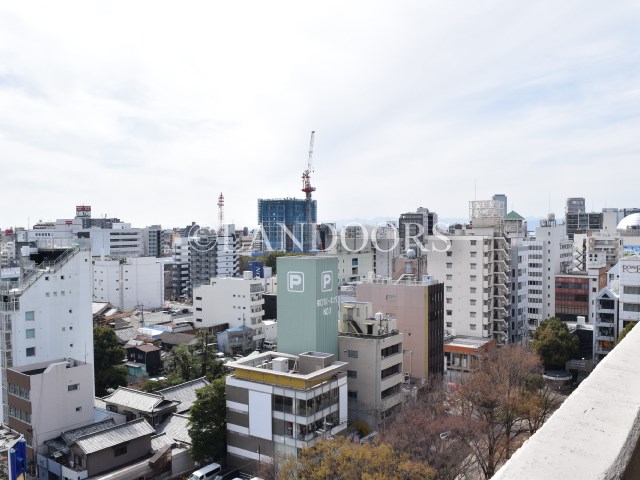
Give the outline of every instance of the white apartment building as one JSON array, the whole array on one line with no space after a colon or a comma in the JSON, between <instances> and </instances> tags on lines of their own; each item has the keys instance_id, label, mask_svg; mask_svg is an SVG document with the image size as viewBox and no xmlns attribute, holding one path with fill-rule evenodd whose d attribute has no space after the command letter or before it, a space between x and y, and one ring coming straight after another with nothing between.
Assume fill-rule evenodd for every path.
<instances>
[{"instance_id":1,"label":"white apartment building","mask_svg":"<svg viewBox=\"0 0 640 480\"><path fill-rule=\"evenodd\" d=\"M260 343L265 337L264 325L262 323L264 312L263 308L264 300L262 296L264 287L262 279L252 279L228 277L224 278L212 278L209 285L203 285L195 289L193 302L194 310L195 327L199 329L207 329L213 332L218 331L226 324L228 329L244 326L251 327L254 331L254 341Z\"/></svg>"},{"instance_id":2,"label":"white apartment building","mask_svg":"<svg viewBox=\"0 0 640 480\"><path fill-rule=\"evenodd\" d=\"M92 299L92 268L89 247L74 240L74 247L66 248L31 249L29 256L22 259L24 265L32 265L23 269L18 281L0 281L0 380L2 387L2 403L4 419L8 417L6 368L51 361L62 358L74 358L93 365L93 332L91 303Z\"/></svg>"},{"instance_id":3,"label":"white apartment building","mask_svg":"<svg viewBox=\"0 0 640 480\"><path fill-rule=\"evenodd\" d=\"M320 256L334 256L338 258L338 284L342 285L352 282L364 281L368 276L370 272L374 272L374 255L372 249L372 243L370 235L371 228L364 226L362 230L359 226L357 227L347 227L334 238L331 247L319 253Z\"/></svg>"},{"instance_id":4,"label":"white apartment building","mask_svg":"<svg viewBox=\"0 0 640 480\"><path fill-rule=\"evenodd\" d=\"M84 426L94 422L94 378L93 365L67 358L6 369L8 392L8 423L11 428L22 433L27 441L27 450L29 458L33 459L38 447L46 441L59 436L61 432Z\"/></svg>"},{"instance_id":5,"label":"white apartment building","mask_svg":"<svg viewBox=\"0 0 640 480\"><path fill-rule=\"evenodd\" d=\"M92 256L97 257L113 257L122 258L143 256L144 252L144 248L142 230L137 228L132 228L130 223L114 223L111 229L103 228L92 228L79 231L78 236L84 238L90 238L92 243Z\"/></svg>"},{"instance_id":6,"label":"white apartment building","mask_svg":"<svg viewBox=\"0 0 640 480\"><path fill-rule=\"evenodd\" d=\"M335 360L335 355L318 352L306 352L297 356L278 352L268 352L242 359L229 365L235 372L226 378L227 462L237 468L256 462L279 462L285 457L297 457L301 449L310 447L321 440L346 430L348 417L346 363Z\"/></svg>"},{"instance_id":7,"label":"white apartment building","mask_svg":"<svg viewBox=\"0 0 640 480\"><path fill-rule=\"evenodd\" d=\"M492 228L474 228L472 234L460 228L455 230L455 235L445 235L449 246L439 237L430 236L428 240L430 247L427 257L429 275L444 282L445 310L445 332L450 334L486 338L495 338L498 343L508 343L508 329L507 320L510 306L509 297L509 245L505 236Z\"/></svg>"},{"instance_id":8,"label":"white apartment building","mask_svg":"<svg viewBox=\"0 0 640 480\"><path fill-rule=\"evenodd\" d=\"M573 261L573 242L568 239L564 225L556 223L554 216L550 215L548 219L542 220L536 229L535 238L526 238L525 243L528 247L528 289L527 296L528 305L527 318L530 331L535 331L541 320L555 316L555 275L570 272Z\"/></svg>"},{"instance_id":9,"label":"white apartment building","mask_svg":"<svg viewBox=\"0 0 640 480\"><path fill-rule=\"evenodd\" d=\"M122 310L132 310L139 306L143 305L145 309L154 309L162 307L164 300L164 264L154 257L133 257L135 258L100 260L93 260L93 300L97 302L107 302Z\"/></svg>"},{"instance_id":10,"label":"white apartment building","mask_svg":"<svg viewBox=\"0 0 640 480\"><path fill-rule=\"evenodd\" d=\"M44 240L45 239L54 239L58 240L63 239L71 239L76 237L77 232L82 229L82 218L75 218L73 219L58 219L54 222L41 222L34 225L31 229L27 230L27 240L31 242Z\"/></svg>"}]
</instances>

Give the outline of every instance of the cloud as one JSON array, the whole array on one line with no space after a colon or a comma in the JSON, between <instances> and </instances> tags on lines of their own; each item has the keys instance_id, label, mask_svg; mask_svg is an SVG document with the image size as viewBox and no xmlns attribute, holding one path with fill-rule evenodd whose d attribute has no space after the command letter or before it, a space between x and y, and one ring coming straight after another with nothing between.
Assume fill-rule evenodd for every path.
<instances>
[{"instance_id":1,"label":"cloud","mask_svg":"<svg viewBox=\"0 0 640 480\"><path fill-rule=\"evenodd\" d=\"M300 176L307 164L310 130L316 130L313 181L320 219L392 217L424 205L445 217L466 217L469 200L504 191L522 215L544 215L551 191L553 210L560 214L567 196L585 196L593 206L637 206L635 188L627 177L615 178L616 172L633 171L638 158L640 50L639 9L632 1L606 5L590 1L518 3L502 1L468 4L445 2L329 2L312 6L297 2L245 2L238 4L142 2L126 5L98 2L4 6L0 11L0 165L5 195L25 199L0 213L0 225L26 223L26 217L58 218L71 215L76 203L93 204L95 212L108 213L140 226L157 223L173 227L192 221L215 223L217 194L225 192L227 220L243 225L255 225L258 198L302 196Z\"/></svg>"}]
</instances>

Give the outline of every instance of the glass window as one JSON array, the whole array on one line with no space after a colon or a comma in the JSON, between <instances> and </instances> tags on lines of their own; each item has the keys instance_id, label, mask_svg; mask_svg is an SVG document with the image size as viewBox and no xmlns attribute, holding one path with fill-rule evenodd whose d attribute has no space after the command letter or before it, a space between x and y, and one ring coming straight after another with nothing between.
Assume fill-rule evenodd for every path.
<instances>
[{"instance_id":1,"label":"glass window","mask_svg":"<svg viewBox=\"0 0 640 480\"><path fill-rule=\"evenodd\" d=\"M36 347L30 347L26 349L26 356L29 357L35 356L36 349L34 348Z\"/></svg>"},{"instance_id":2,"label":"glass window","mask_svg":"<svg viewBox=\"0 0 640 480\"><path fill-rule=\"evenodd\" d=\"M29 339L31 338L35 338L35 329L31 328L32 329L26 329L26 338Z\"/></svg>"},{"instance_id":3,"label":"glass window","mask_svg":"<svg viewBox=\"0 0 640 480\"><path fill-rule=\"evenodd\" d=\"M35 312L33 311L26 311L25 314L25 320L28 321L33 321L35 318Z\"/></svg>"}]
</instances>

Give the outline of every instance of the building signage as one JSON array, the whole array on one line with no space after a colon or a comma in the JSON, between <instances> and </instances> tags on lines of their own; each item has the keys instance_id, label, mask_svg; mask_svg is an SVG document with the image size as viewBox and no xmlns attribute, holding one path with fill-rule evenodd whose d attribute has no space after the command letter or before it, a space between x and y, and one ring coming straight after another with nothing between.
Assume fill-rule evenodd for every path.
<instances>
[{"instance_id":1,"label":"building signage","mask_svg":"<svg viewBox=\"0 0 640 480\"><path fill-rule=\"evenodd\" d=\"M90 218L91 216L91 206L79 205L81 206L76 206L76 217L79 218Z\"/></svg>"},{"instance_id":2,"label":"building signage","mask_svg":"<svg viewBox=\"0 0 640 480\"><path fill-rule=\"evenodd\" d=\"M19 278L20 276L20 267L15 267L13 268L4 268L0 270L0 278L3 279L8 279Z\"/></svg>"},{"instance_id":3,"label":"building signage","mask_svg":"<svg viewBox=\"0 0 640 480\"><path fill-rule=\"evenodd\" d=\"M287 288L289 292L304 293L304 273L302 272L291 271L287 273Z\"/></svg>"}]
</instances>

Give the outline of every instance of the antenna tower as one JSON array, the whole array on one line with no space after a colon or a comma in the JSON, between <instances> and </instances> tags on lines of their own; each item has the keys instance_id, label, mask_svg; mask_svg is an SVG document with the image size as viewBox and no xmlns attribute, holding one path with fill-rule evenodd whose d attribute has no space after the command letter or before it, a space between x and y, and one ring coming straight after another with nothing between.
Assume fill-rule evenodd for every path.
<instances>
[{"instance_id":1,"label":"antenna tower","mask_svg":"<svg viewBox=\"0 0 640 480\"><path fill-rule=\"evenodd\" d=\"M220 193L217 204L218 208L218 234L222 234L224 230L224 197L222 193Z\"/></svg>"}]
</instances>

